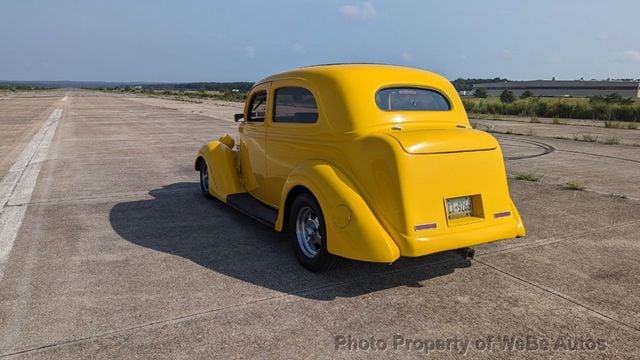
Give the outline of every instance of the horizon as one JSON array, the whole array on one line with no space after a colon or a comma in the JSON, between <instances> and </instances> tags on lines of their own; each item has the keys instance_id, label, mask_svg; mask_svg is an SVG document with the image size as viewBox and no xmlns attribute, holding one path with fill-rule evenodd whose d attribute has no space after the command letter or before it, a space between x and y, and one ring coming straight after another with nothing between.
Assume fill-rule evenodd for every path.
<instances>
[{"instance_id":1,"label":"horizon","mask_svg":"<svg viewBox=\"0 0 640 360\"><path fill-rule=\"evenodd\" d=\"M622 0L613 5L592 0L558 2L542 0L533 4L494 0L484 2L452 1L425 2L413 0L400 2L370 1L278 1L263 3L189 1L180 3L144 0L134 3L118 0L110 2L62 0L49 4L27 1L3 4L0 14L0 77L6 82L33 81L105 82L114 83L168 83L257 81L271 74L311 64L335 62L380 62L415 67L439 73L450 79L503 78L523 80L570 79L640 79L640 46L635 39L635 14L640 13L640 2Z\"/></svg>"},{"instance_id":2,"label":"horizon","mask_svg":"<svg viewBox=\"0 0 640 360\"><path fill-rule=\"evenodd\" d=\"M0 84L39 83L76 83L99 84L112 84L125 85L129 84L150 85L189 84L202 83L219 83L223 84L236 83L256 83L262 79L259 79L255 81L239 80L224 81L208 80L202 80L179 82L147 81L116 81L94 80L69 80L65 79L61 80L12 80L0 79ZM561 78L549 79L513 79L497 77L484 78L476 77L463 78L459 77L455 78L446 77L449 81L462 80L491 80L499 78L505 81L512 82L548 81L556 81L560 82L565 81L600 81L623 82L640 82L640 78L616 78L598 79L594 78L586 79L565 79Z\"/></svg>"}]
</instances>

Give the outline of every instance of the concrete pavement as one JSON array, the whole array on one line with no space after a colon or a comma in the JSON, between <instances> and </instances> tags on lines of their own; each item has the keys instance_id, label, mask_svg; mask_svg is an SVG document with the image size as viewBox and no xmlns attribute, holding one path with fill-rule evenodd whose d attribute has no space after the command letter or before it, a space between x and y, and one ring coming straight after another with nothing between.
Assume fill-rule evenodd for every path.
<instances>
[{"instance_id":1,"label":"concrete pavement","mask_svg":"<svg viewBox=\"0 0 640 360\"><path fill-rule=\"evenodd\" d=\"M227 119L228 108L207 108L207 116L187 108L176 110L170 103L135 101L98 92L69 92L61 119L39 176L0 283L0 358L77 358L81 357L206 358L425 358L430 339L469 341L465 353L476 358L640 357L640 261L640 204L637 185L640 164L601 156L638 159L638 149L630 146L611 147L543 138L500 136L506 157L526 157L507 161L510 176L527 169L540 176L539 183L510 180L511 192L528 229L528 237L476 247L476 259L468 262L453 251L417 259L404 259L391 266L348 262L328 273L312 274L299 267L286 240L279 234L219 203L200 196L192 159L199 145L223 132L234 132L235 124ZM42 124L64 93L51 92L52 101L39 104L40 112L31 114L29 122ZM505 336L509 339L530 339L539 349L503 349ZM588 179L587 191L570 191L558 186L567 179ZM10 155L26 140L16 140L3 151L3 162L11 163ZM462 347L428 353L438 357L462 354ZM337 346L343 338L356 341L359 351ZM387 349L362 349L370 338ZM19 109L20 96L0 101ZM544 147L534 142L551 145L555 151L542 155ZM556 349L542 350L543 341L550 342ZM590 350L592 339L605 347ZM606 195L615 192L630 199Z\"/></svg>"}]
</instances>

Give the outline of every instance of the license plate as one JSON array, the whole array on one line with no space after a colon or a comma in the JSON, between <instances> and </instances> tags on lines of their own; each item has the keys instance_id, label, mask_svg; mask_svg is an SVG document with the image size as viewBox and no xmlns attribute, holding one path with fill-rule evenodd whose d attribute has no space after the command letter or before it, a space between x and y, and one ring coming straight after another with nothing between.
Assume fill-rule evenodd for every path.
<instances>
[{"instance_id":1,"label":"license plate","mask_svg":"<svg viewBox=\"0 0 640 360\"><path fill-rule=\"evenodd\" d=\"M472 216L473 212L473 208L472 204L471 197L467 196L468 197L461 197L448 199L446 200L448 217L449 219L453 219L465 217Z\"/></svg>"}]
</instances>

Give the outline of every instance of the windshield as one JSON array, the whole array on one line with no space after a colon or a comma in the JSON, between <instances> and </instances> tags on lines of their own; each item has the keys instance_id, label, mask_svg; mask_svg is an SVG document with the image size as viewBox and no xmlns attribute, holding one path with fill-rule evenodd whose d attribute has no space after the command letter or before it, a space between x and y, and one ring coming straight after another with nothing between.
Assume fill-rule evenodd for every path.
<instances>
[{"instance_id":1,"label":"windshield","mask_svg":"<svg viewBox=\"0 0 640 360\"><path fill-rule=\"evenodd\" d=\"M379 90L375 97L377 106L382 110L387 111L447 111L451 109L451 105L444 95L434 90L408 87L396 87Z\"/></svg>"}]
</instances>

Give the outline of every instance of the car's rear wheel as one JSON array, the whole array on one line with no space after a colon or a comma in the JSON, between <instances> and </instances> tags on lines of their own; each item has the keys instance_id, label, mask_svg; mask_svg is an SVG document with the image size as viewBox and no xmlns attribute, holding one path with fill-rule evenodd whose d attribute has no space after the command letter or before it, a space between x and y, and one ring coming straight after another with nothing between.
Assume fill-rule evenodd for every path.
<instances>
[{"instance_id":1,"label":"car's rear wheel","mask_svg":"<svg viewBox=\"0 0 640 360\"><path fill-rule=\"evenodd\" d=\"M200 185L202 192L206 197L210 197L209 188L209 173L206 161L202 160L202 162L200 166Z\"/></svg>"},{"instance_id":2,"label":"car's rear wheel","mask_svg":"<svg viewBox=\"0 0 640 360\"><path fill-rule=\"evenodd\" d=\"M316 199L311 195L307 193L302 193L295 198L291 206L289 213L289 231L295 254L302 266L311 271L315 272L328 270L337 264L337 257L329 253L327 249L326 225L322 211Z\"/></svg>"}]
</instances>

